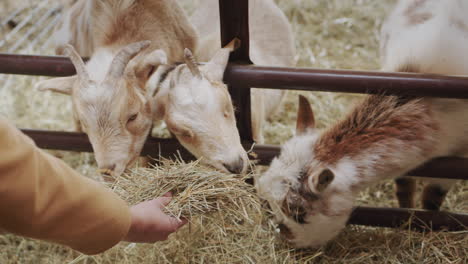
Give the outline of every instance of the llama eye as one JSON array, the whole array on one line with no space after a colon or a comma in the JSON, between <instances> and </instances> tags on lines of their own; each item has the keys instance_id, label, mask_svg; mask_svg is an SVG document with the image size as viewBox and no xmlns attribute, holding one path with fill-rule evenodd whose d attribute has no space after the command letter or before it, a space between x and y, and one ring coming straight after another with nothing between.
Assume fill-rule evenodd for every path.
<instances>
[{"instance_id":1,"label":"llama eye","mask_svg":"<svg viewBox=\"0 0 468 264\"><path fill-rule=\"evenodd\" d=\"M137 119L138 115L138 113L136 114L134 114L130 116L127 122L131 122Z\"/></svg>"}]
</instances>

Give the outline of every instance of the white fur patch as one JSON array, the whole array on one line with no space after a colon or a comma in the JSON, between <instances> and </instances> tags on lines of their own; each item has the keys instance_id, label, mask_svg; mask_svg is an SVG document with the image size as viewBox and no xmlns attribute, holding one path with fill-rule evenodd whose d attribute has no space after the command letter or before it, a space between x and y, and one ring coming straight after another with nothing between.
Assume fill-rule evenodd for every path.
<instances>
[{"instance_id":1,"label":"white fur patch","mask_svg":"<svg viewBox=\"0 0 468 264\"><path fill-rule=\"evenodd\" d=\"M289 188L287 184L297 182L298 175L301 171L313 158L313 147L318 136L319 135L313 134L314 135L297 136L286 142L282 147L280 156L272 161L269 169L259 178L257 186L258 191L261 196L266 199L273 202L281 202L284 198Z\"/></svg>"}]
</instances>

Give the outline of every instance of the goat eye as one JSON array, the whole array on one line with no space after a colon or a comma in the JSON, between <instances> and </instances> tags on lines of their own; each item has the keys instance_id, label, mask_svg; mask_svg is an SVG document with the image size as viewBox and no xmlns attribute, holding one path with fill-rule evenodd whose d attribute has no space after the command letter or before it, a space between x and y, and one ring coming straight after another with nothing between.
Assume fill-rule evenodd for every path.
<instances>
[{"instance_id":1,"label":"goat eye","mask_svg":"<svg viewBox=\"0 0 468 264\"><path fill-rule=\"evenodd\" d=\"M138 113L136 114L134 114L130 116L127 122L131 122L135 120L136 120L137 116L138 118Z\"/></svg>"}]
</instances>

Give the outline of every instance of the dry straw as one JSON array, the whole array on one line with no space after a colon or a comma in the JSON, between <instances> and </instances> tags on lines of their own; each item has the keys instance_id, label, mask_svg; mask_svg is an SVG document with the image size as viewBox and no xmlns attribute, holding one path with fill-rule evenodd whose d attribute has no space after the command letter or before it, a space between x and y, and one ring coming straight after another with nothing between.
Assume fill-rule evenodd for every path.
<instances>
[{"instance_id":1,"label":"dry straw","mask_svg":"<svg viewBox=\"0 0 468 264\"><path fill-rule=\"evenodd\" d=\"M349 226L334 241L319 249L297 250L291 248L278 239L275 225L263 207L252 186L245 183L245 177L257 176L263 168L255 168L252 174L244 177L222 173L195 162L187 163L162 159L159 165L151 168L137 168L122 176L110 187L131 204L150 199L170 191L174 192L174 199L166 210L172 215L187 217L191 222L167 241L149 245L142 245L122 243L105 253L91 257L82 255L64 247L12 235L0 236L0 263L138 263L142 264L157 263L370 263L468 263L468 233L420 233L404 230ZM296 39L298 65L306 67L360 69L378 69L378 31L382 20L395 0L276 0L285 12L292 24ZM34 91L33 86L38 77L10 76L0 75L0 114L6 116L22 127L64 130L70 130L72 126L70 99L66 96ZM323 93L303 93L312 102L319 128L325 128L339 119L360 96L345 94ZM282 143L294 134L294 125L297 107L297 93L290 93L281 112L266 127L266 139L268 143ZM358 204L378 206L396 206L392 182L384 182L363 192L358 199ZM28 41L13 52L37 54L52 54L52 50L47 44L51 32L47 25L53 24L55 16L45 21L40 31L28 37ZM63 152L54 151L53 154L61 158L84 175L97 179L95 162L91 154ZM448 195L443 209L468 212L468 183L459 183ZM22 7L35 6L43 0L13 1L0 1L0 19L11 13L21 2ZM11 47L35 24L33 19L9 42L7 47L0 48L0 52L6 52L6 48ZM164 124L159 124L152 132L156 135L169 135ZM199 0L180 0L188 10L193 10ZM36 20L59 0L49 0L50 4L35 16ZM4 27L0 31L0 39L12 30ZM21 21L25 16L21 14L17 22Z\"/></svg>"}]
</instances>

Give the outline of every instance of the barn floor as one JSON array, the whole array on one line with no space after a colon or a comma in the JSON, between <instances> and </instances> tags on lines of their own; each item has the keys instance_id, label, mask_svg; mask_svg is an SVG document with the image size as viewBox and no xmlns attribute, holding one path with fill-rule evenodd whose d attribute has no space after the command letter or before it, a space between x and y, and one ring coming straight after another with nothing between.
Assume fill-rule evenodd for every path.
<instances>
[{"instance_id":1,"label":"barn floor","mask_svg":"<svg viewBox=\"0 0 468 264\"><path fill-rule=\"evenodd\" d=\"M194 215L189 225L166 241L152 245L139 245L123 243L103 254L95 256L85 256L63 247L35 240L9 235L0 236L0 263L222 263L456 263L468 263L468 232L434 232L422 233L405 230L349 226L333 241L321 248L310 250L294 250L278 240L272 223L262 211L261 204L247 185L237 184L230 189L243 188L244 194L231 199L234 205L225 204L215 213ZM296 38L298 67L373 70L378 70L378 38L379 26L395 0L276 0L292 23ZM0 114L15 122L19 127L61 130L72 130L71 103L67 96L34 91L33 86L39 77L0 75ZM32 0L24 1L2 0L0 4L0 52L52 55L52 50L48 41L53 26L60 16L58 0ZM196 163L165 162L149 174L137 170L121 178L112 188L131 204L161 194L165 190L151 178L161 175L178 175L198 177L207 174L217 177L224 175ZM302 93L311 100L319 128L325 128L337 120L359 99L359 95L325 93ZM282 110L266 128L267 143L280 144L293 135L297 105L297 92L291 92ZM383 182L363 192L356 203L363 205L397 207L392 182ZM100 180L92 154L51 151L84 175ZM444 210L468 212L468 181L457 185L449 194L443 206ZM189 13L196 5L197 0L182 0ZM163 123L155 128L154 135L168 135ZM18 24L12 29L5 23L10 15L15 15L12 20ZM16 16L14 10L21 11Z\"/></svg>"}]
</instances>

